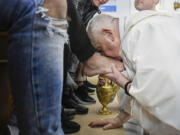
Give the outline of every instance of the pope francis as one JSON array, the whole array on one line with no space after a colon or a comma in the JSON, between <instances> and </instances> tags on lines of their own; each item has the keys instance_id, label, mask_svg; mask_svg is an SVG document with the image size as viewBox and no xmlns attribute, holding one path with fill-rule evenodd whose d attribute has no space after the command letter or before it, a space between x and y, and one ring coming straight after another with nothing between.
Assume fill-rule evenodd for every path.
<instances>
[{"instance_id":1,"label":"pope francis","mask_svg":"<svg viewBox=\"0 0 180 135\"><path fill-rule=\"evenodd\" d=\"M120 73L112 64L112 73L105 74L105 76L110 78L122 87L127 95L127 99L121 112L116 118L97 121L88 124L92 127L99 125L105 126L103 129L116 128L122 125L130 116L135 118L147 132L153 135L180 135L180 104L179 106L180 100L180 15L173 12L160 12L145 10L147 11L142 11L128 18L122 18L118 19L104 14L96 16L88 25L88 34L95 48L103 54L123 61L126 70Z\"/></svg>"}]
</instances>

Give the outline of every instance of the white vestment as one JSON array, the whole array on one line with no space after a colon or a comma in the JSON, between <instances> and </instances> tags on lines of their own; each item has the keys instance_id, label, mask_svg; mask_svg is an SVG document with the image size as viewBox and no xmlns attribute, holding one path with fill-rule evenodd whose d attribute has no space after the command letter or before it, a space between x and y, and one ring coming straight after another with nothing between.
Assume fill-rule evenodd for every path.
<instances>
[{"instance_id":1,"label":"white vestment","mask_svg":"<svg viewBox=\"0 0 180 135\"><path fill-rule=\"evenodd\" d=\"M132 84L129 91L132 96L130 104L131 112L132 116L137 119L141 126L147 130L152 134L159 135L180 135L180 70L180 17L178 14L165 12L147 11L142 11L131 17L124 22L120 18L120 29L121 45L120 54L123 59L124 64L126 69L126 77L130 80L132 80ZM124 108L128 108L127 103Z\"/></svg>"}]
</instances>

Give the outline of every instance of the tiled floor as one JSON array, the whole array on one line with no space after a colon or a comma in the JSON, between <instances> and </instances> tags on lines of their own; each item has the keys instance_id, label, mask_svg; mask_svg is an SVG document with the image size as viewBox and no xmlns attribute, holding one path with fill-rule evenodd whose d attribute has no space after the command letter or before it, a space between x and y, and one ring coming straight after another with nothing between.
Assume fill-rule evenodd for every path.
<instances>
[{"instance_id":1,"label":"tiled floor","mask_svg":"<svg viewBox=\"0 0 180 135\"><path fill-rule=\"evenodd\" d=\"M102 116L97 114L97 110L101 108L102 107L97 98L95 92L95 94L91 96L96 99L96 104L90 105L86 105L89 109L89 111L87 115L76 115L74 121L78 122L81 126L81 130L78 132L70 135L124 135L124 131L123 128L116 129L105 131L102 130L102 128L92 128L88 127L88 124L92 121L96 120L101 119L112 117L114 117L118 114L119 110L118 111L119 105L117 98L115 98L113 102L108 105L108 107L112 110L113 114L111 115L106 116ZM89 79L95 83L97 81L97 77L93 78L91 78Z\"/></svg>"}]
</instances>

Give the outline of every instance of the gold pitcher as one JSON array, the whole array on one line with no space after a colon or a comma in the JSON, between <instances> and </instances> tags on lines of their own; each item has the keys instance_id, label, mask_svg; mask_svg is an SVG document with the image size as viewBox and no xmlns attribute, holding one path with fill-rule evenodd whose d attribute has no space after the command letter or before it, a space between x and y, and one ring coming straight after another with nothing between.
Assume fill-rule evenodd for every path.
<instances>
[{"instance_id":1,"label":"gold pitcher","mask_svg":"<svg viewBox=\"0 0 180 135\"><path fill-rule=\"evenodd\" d=\"M174 2L174 8L175 10L179 8L180 8L180 3L178 2Z\"/></svg>"},{"instance_id":2,"label":"gold pitcher","mask_svg":"<svg viewBox=\"0 0 180 135\"><path fill-rule=\"evenodd\" d=\"M98 84L96 90L98 99L101 104L102 104L103 108L98 111L98 114L103 115L108 115L113 113L106 107L110 102L111 102L114 95L115 95L119 88L119 86L118 86L113 82L109 82L110 80L106 78L104 78L105 82L106 83L102 86Z\"/></svg>"}]
</instances>

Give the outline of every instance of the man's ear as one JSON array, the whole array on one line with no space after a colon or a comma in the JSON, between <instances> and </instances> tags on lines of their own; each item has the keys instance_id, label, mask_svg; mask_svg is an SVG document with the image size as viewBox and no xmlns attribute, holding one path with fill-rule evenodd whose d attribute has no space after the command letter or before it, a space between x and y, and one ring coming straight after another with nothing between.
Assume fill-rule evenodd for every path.
<instances>
[{"instance_id":1,"label":"man's ear","mask_svg":"<svg viewBox=\"0 0 180 135\"><path fill-rule=\"evenodd\" d=\"M114 37L113 32L111 29L108 29L104 28L103 30L102 28L102 33L105 38L110 40L113 41L114 41Z\"/></svg>"}]
</instances>

